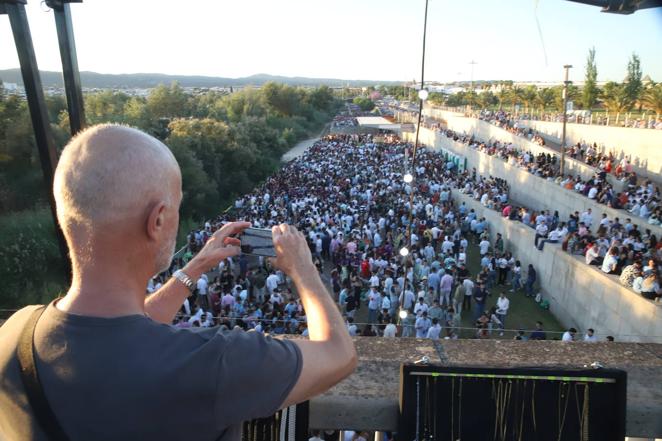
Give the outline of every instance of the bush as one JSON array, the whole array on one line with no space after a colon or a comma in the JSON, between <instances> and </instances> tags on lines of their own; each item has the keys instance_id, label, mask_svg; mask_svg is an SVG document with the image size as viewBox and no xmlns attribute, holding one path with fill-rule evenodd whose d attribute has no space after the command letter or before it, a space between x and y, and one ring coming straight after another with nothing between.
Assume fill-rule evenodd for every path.
<instances>
[{"instance_id":1,"label":"bush","mask_svg":"<svg viewBox=\"0 0 662 441\"><path fill-rule=\"evenodd\" d=\"M0 288L0 308L15 308L30 304L48 302L66 289L65 265L61 258L55 233L55 229L50 211L46 208L10 213L0 217L0 277L2 281Z\"/></svg>"}]
</instances>

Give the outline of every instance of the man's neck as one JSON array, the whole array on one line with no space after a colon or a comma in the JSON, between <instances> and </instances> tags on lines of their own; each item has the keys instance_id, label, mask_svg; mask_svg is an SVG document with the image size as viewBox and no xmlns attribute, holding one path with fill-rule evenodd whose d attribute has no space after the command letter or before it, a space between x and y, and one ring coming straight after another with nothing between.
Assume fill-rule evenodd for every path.
<instances>
[{"instance_id":1,"label":"man's neck","mask_svg":"<svg viewBox=\"0 0 662 441\"><path fill-rule=\"evenodd\" d=\"M73 314L88 316L110 318L131 315L145 315L144 305L147 280L142 283L133 273L130 277L104 271L91 274L92 272L80 271L80 273L74 273L73 282L65 297L57 302L56 307L61 311Z\"/></svg>"}]
</instances>

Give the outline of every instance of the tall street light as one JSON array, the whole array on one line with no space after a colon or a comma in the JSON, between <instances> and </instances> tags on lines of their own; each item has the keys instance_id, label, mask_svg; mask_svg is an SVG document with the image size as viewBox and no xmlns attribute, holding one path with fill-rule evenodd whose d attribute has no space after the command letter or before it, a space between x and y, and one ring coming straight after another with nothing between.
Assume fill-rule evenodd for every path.
<instances>
[{"instance_id":1,"label":"tall street light","mask_svg":"<svg viewBox=\"0 0 662 441\"><path fill-rule=\"evenodd\" d=\"M573 67L572 65L564 65L565 73L564 85L563 92L563 124L562 129L561 152L561 157L560 172L563 177L565 170L566 137L567 108L568 94L568 85L572 82L568 80L569 73L569 69Z\"/></svg>"}]
</instances>

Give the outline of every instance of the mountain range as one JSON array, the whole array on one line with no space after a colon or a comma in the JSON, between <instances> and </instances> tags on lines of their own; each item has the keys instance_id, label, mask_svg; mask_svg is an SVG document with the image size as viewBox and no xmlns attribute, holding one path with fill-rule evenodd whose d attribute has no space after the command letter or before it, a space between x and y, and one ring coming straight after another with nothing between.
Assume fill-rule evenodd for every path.
<instances>
[{"instance_id":1,"label":"mountain range","mask_svg":"<svg viewBox=\"0 0 662 441\"><path fill-rule=\"evenodd\" d=\"M182 87L217 87L246 86L250 85L258 86L271 81L297 86L312 86L327 85L331 87L340 87L344 86L355 87L385 85L399 85L403 82L364 80L350 80L323 78L291 77L260 74L238 78L231 78L200 76L157 74L153 73L118 74L103 74L94 72L84 71L80 73L82 86L88 88L151 88L161 84L169 84L176 80ZM43 87L63 87L62 73L50 71L40 71L41 79ZM0 80L7 83L23 84L20 69L14 69L0 70Z\"/></svg>"}]
</instances>

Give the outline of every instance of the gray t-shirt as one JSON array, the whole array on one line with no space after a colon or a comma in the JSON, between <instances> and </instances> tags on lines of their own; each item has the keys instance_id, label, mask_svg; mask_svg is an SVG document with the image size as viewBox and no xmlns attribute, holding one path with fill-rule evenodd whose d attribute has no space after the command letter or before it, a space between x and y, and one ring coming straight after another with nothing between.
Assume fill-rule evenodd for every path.
<instances>
[{"instance_id":1,"label":"gray t-shirt","mask_svg":"<svg viewBox=\"0 0 662 441\"><path fill-rule=\"evenodd\" d=\"M51 303L40 319L35 334L37 367L47 399L71 441L88 440L239 440L242 421L274 414L283 403L297 381L302 369L302 353L292 341L273 339L258 333L239 330L221 331L217 328L176 329L140 315L135 315L109 319L68 314L59 310ZM15 352L19 334L35 306L29 306L15 313L0 329L0 440L47 440L32 416L21 381Z\"/></svg>"}]
</instances>

